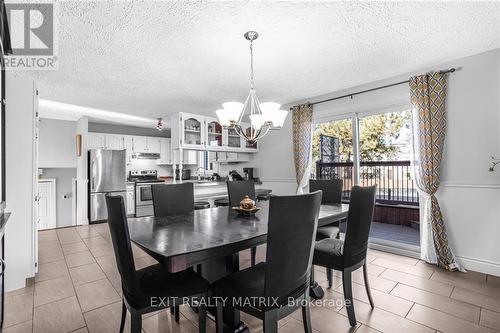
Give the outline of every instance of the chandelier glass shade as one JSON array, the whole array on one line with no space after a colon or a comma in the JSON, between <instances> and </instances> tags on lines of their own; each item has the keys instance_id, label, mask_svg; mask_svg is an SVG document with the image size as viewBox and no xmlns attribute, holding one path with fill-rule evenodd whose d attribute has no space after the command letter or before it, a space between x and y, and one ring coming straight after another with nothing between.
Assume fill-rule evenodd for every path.
<instances>
[{"instance_id":1,"label":"chandelier glass shade","mask_svg":"<svg viewBox=\"0 0 500 333\"><path fill-rule=\"evenodd\" d=\"M251 60L250 67L250 91L244 103L236 102L227 102L222 104L223 108L215 111L220 124L225 128L234 129L237 134L251 144L253 144L258 140L268 133L268 131L282 128L288 112L284 110L280 110L281 104L270 102L260 103L256 93L254 82L253 59L253 41L258 38L258 33L254 31L248 31L244 36L250 43L250 56ZM247 117L250 124L249 128L243 125Z\"/></svg>"}]
</instances>

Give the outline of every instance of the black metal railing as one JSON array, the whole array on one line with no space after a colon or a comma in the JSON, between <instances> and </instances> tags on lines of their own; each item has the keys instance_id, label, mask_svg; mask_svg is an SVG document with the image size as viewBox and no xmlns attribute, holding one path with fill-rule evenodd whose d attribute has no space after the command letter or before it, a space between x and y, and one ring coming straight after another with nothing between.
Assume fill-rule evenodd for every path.
<instances>
[{"instance_id":1,"label":"black metal railing","mask_svg":"<svg viewBox=\"0 0 500 333\"><path fill-rule=\"evenodd\" d=\"M410 161L376 161L372 162L360 162L360 186L367 186L377 185L377 203L381 204L406 205L413 205L417 206L419 200L416 187L412 177ZM342 179L344 183L343 188L343 198L347 201L350 195L350 191L354 183L354 167L353 162L341 162L325 163L317 160L316 165L316 179Z\"/></svg>"}]
</instances>

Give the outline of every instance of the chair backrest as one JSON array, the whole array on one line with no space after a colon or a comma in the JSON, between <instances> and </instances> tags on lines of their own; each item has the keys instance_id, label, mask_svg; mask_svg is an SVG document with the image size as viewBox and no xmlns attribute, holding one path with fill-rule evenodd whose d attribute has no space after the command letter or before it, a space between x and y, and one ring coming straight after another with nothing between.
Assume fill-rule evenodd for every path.
<instances>
[{"instance_id":1,"label":"chair backrest","mask_svg":"<svg viewBox=\"0 0 500 333\"><path fill-rule=\"evenodd\" d=\"M283 300L294 292L302 292L309 284L309 278L319 211L321 204L321 190L310 194L287 196L276 196L270 198L267 240L265 291L265 297L277 297Z\"/></svg>"},{"instance_id":2,"label":"chair backrest","mask_svg":"<svg viewBox=\"0 0 500 333\"><path fill-rule=\"evenodd\" d=\"M127 294L133 293L135 289L135 276L136 272L134 262L132 249L131 245L124 201L122 196L111 196L107 195L106 200L108 215L108 221L117 267L121 277L123 291Z\"/></svg>"},{"instance_id":3,"label":"chair backrest","mask_svg":"<svg viewBox=\"0 0 500 333\"><path fill-rule=\"evenodd\" d=\"M179 214L185 214L194 211L194 198L193 183L181 183L179 184L156 184L152 185L152 197L153 201L154 215L158 217Z\"/></svg>"},{"instance_id":4,"label":"chair backrest","mask_svg":"<svg viewBox=\"0 0 500 333\"><path fill-rule=\"evenodd\" d=\"M343 181L340 179L311 179L309 182L309 192L314 192L320 190L323 192L322 197L322 204L336 204L341 203L342 197Z\"/></svg>"},{"instance_id":5,"label":"chair backrest","mask_svg":"<svg viewBox=\"0 0 500 333\"><path fill-rule=\"evenodd\" d=\"M227 181L227 185L230 207L239 206L241 201L247 194L252 200L256 201L255 186L255 182L252 180L247 180L243 181Z\"/></svg>"},{"instance_id":6,"label":"chair backrest","mask_svg":"<svg viewBox=\"0 0 500 333\"><path fill-rule=\"evenodd\" d=\"M351 191L348 216L347 219L347 226L343 252L344 262L346 266L354 265L366 258L369 234L374 210L375 202L376 186L365 187L353 186Z\"/></svg>"}]
</instances>

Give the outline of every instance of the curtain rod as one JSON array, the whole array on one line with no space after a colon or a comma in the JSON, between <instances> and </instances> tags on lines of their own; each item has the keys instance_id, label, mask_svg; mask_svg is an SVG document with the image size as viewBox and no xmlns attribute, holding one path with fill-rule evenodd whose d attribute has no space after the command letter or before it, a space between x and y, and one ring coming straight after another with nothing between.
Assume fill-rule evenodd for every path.
<instances>
[{"instance_id":1,"label":"curtain rod","mask_svg":"<svg viewBox=\"0 0 500 333\"><path fill-rule=\"evenodd\" d=\"M407 83L411 80L406 80L399 82L395 83L377 87L345 95L319 101L310 103L312 105L314 105L327 102L336 100L349 97L350 97L352 100L353 96L365 93L374 91L391 87ZM441 74L452 73L456 71L455 67L450 69L444 70L439 71Z\"/></svg>"}]
</instances>

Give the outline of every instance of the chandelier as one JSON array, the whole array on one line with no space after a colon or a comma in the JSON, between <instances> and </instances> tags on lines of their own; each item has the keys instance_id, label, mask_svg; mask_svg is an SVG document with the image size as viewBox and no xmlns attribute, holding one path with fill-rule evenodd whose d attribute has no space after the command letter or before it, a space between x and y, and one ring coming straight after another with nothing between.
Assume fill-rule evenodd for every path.
<instances>
[{"instance_id":1,"label":"chandelier","mask_svg":"<svg viewBox=\"0 0 500 333\"><path fill-rule=\"evenodd\" d=\"M250 91L244 103L234 102L227 102L222 104L223 108L215 111L221 125L225 128L233 129L236 133L250 144L254 144L258 140L267 134L269 130L281 129L289 111L280 110L281 104L270 102L260 103L256 93L254 81L253 50L253 41L257 39L259 35L256 31L249 31L244 34L245 39L250 40ZM244 121L248 118L251 127L245 129Z\"/></svg>"}]
</instances>

